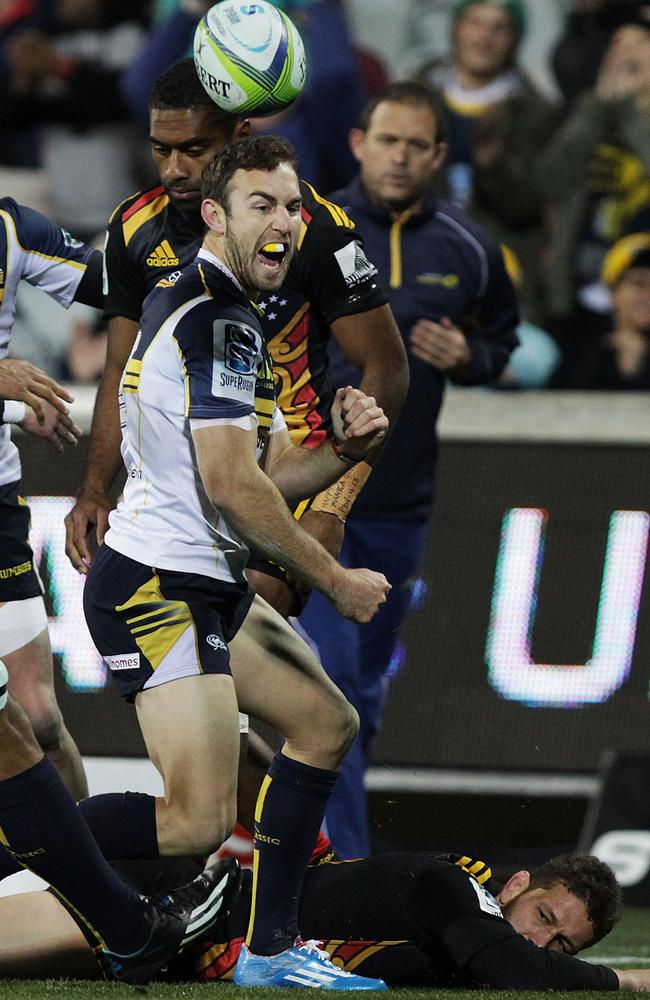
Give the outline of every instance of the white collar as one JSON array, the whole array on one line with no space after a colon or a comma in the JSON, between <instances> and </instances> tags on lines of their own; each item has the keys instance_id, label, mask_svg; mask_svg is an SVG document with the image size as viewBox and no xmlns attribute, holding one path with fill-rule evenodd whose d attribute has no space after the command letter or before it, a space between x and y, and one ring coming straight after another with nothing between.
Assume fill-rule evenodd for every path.
<instances>
[{"instance_id":1,"label":"white collar","mask_svg":"<svg viewBox=\"0 0 650 1000\"><path fill-rule=\"evenodd\" d=\"M212 252L205 247L201 247L197 255L197 257L205 260L217 268L229 277L238 288L245 294L243 287L238 279L225 263Z\"/></svg>"}]
</instances>

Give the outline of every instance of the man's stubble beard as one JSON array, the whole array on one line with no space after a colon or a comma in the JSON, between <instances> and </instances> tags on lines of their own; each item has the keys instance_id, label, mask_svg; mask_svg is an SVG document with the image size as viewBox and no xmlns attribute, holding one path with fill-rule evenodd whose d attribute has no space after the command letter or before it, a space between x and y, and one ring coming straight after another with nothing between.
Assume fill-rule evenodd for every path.
<instances>
[{"instance_id":1,"label":"man's stubble beard","mask_svg":"<svg viewBox=\"0 0 650 1000\"><path fill-rule=\"evenodd\" d=\"M279 289L285 280L292 253L281 269L276 280L266 285L260 285L259 281L255 276L252 263L246 260L239 247L236 236L229 231L225 235L225 247L228 258L226 262L251 299L256 295Z\"/></svg>"}]
</instances>

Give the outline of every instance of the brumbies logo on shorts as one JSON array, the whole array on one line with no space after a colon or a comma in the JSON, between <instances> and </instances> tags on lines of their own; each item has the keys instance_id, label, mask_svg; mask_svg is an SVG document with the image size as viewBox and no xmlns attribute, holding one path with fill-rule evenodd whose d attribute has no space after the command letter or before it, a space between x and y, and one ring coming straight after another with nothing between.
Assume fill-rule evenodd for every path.
<instances>
[{"instance_id":1,"label":"brumbies logo on shorts","mask_svg":"<svg viewBox=\"0 0 650 1000\"><path fill-rule=\"evenodd\" d=\"M219 635L215 634L209 634L206 638L206 642L215 650L227 650L227 646L223 639Z\"/></svg>"},{"instance_id":2,"label":"brumbies logo on shorts","mask_svg":"<svg viewBox=\"0 0 650 1000\"><path fill-rule=\"evenodd\" d=\"M125 654L117 654L108 656L104 656L104 660L112 671L139 669L140 665L140 653L127 653Z\"/></svg>"}]
</instances>

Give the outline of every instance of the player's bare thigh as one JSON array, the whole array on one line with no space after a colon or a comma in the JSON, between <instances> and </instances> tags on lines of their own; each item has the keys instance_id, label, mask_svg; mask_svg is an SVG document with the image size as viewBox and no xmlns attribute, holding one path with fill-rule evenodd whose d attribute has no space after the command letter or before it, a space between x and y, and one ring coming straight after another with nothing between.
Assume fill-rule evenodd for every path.
<instances>
[{"instance_id":1,"label":"player's bare thigh","mask_svg":"<svg viewBox=\"0 0 650 1000\"><path fill-rule=\"evenodd\" d=\"M316 656L285 620L257 595L244 623L230 644L231 668L241 709L278 729L286 737L290 750L290 755L319 767L334 768L338 766L342 745L347 744L356 724L356 715L340 691L327 676Z\"/></svg>"},{"instance_id":2,"label":"player's bare thigh","mask_svg":"<svg viewBox=\"0 0 650 1000\"><path fill-rule=\"evenodd\" d=\"M163 778L164 796L156 801L156 814L158 843L161 854L210 853L229 835L235 822L237 777L240 738L238 706L232 677L224 673L183 677L142 691L136 697L136 711L149 756Z\"/></svg>"}]
</instances>

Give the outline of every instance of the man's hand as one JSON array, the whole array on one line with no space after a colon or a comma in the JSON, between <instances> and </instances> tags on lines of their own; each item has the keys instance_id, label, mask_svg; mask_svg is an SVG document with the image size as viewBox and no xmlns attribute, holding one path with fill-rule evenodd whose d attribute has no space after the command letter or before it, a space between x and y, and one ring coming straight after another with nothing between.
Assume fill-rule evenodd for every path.
<instances>
[{"instance_id":1,"label":"man's hand","mask_svg":"<svg viewBox=\"0 0 650 1000\"><path fill-rule=\"evenodd\" d=\"M6 358L0 361L0 399L15 400L23 402L32 409L39 424L44 424L46 417L45 401L62 414L67 415L68 411L66 404L73 401L73 397L53 379L37 367L23 360Z\"/></svg>"},{"instance_id":2,"label":"man's hand","mask_svg":"<svg viewBox=\"0 0 650 1000\"><path fill-rule=\"evenodd\" d=\"M65 443L75 447L81 434L81 429L75 425L67 413L63 413L47 402L41 403L42 420L38 419L35 413L28 409L25 418L18 424L24 431L48 439L57 452L62 453Z\"/></svg>"},{"instance_id":3,"label":"man's hand","mask_svg":"<svg viewBox=\"0 0 650 1000\"><path fill-rule=\"evenodd\" d=\"M366 624L372 620L380 607L385 602L391 587L383 574L366 569L341 569L332 593L328 595L341 615L359 624Z\"/></svg>"},{"instance_id":4,"label":"man's hand","mask_svg":"<svg viewBox=\"0 0 650 1000\"><path fill-rule=\"evenodd\" d=\"M445 374L453 374L465 368L471 359L471 353L464 333L447 317L443 317L439 323L431 320L421 319L412 327L409 340L411 353L415 357Z\"/></svg>"},{"instance_id":5,"label":"man's hand","mask_svg":"<svg viewBox=\"0 0 650 1000\"><path fill-rule=\"evenodd\" d=\"M615 968L613 970L619 980L619 989L633 991L650 991L650 969L630 969L622 970Z\"/></svg>"},{"instance_id":6,"label":"man's hand","mask_svg":"<svg viewBox=\"0 0 650 1000\"><path fill-rule=\"evenodd\" d=\"M66 539L65 552L77 571L82 574L87 574L92 558L88 544L88 535L94 526L98 546L102 544L104 536L108 528L108 516L112 506L108 496L100 491L85 490L79 497L76 503L65 519Z\"/></svg>"},{"instance_id":7,"label":"man's hand","mask_svg":"<svg viewBox=\"0 0 650 1000\"><path fill-rule=\"evenodd\" d=\"M338 389L331 410L334 437L339 445L351 459L360 460L385 437L388 429L388 419L373 397L365 395L361 390L349 386Z\"/></svg>"}]
</instances>

